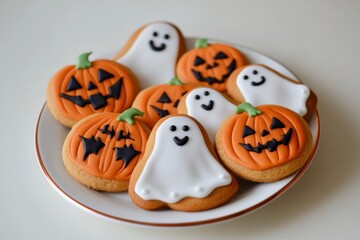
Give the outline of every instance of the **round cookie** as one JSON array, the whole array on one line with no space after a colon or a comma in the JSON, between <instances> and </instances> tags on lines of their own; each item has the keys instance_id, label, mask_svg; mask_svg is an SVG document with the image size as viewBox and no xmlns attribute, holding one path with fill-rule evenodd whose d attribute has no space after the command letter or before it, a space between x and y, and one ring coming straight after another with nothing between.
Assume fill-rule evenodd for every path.
<instances>
[{"instance_id":1,"label":"round cookie","mask_svg":"<svg viewBox=\"0 0 360 240\"><path fill-rule=\"evenodd\" d=\"M176 63L181 55L185 52L186 47L184 38L179 28L173 24L166 22L154 22L145 25L137 30L135 32L130 38L121 51L115 56L114 60L129 67L136 75L140 82L141 89L143 89L159 83L165 83L175 75L175 71Z\"/></svg>"},{"instance_id":2,"label":"round cookie","mask_svg":"<svg viewBox=\"0 0 360 240\"><path fill-rule=\"evenodd\" d=\"M138 82L134 75L128 68L113 61L104 59L91 62L88 58L91 53L85 53L80 55L76 65L70 65L63 68L54 75L48 85L46 94L47 104L53 116L61 123L65 126L70 128L81 119L94 113L103 112L115 112L119 113L130 107L139 90Z\"/></svg>"},{"instance_id":3,"label":"round cookie","mask_svg":"<svg viewBox=\"0 0 360 240\"><path fill-rule=\"evenodd\" d=\"M183 84L180 80L176 78L172 78L168 84L162 84L153 86L145 89L141 91L137 96L134 101L133 106L134 107L145 113L143 119L144 122L151 128L162 118L168 115L177 113L177 110L180 99L190 90L196 88L196 86L188 84Z\"/></svg>"},{"instance_id":4,"label":"round cookie","mask_svg":"<svg viewBox=\"0 0 360 240\"><path fill-rule=\"evenodd\" d=\"M215 43L209 44L206 39L198 39L195 44L195 48L188 51L181 57L176 67L176 73L180 80L186 83L190 83L212 88L222 92L226 91L226 83L231 73L236 69L246 64L246 60L243 54L238 50L228 45Z\"/></svg>"},{"instance_id":5,"label":"round cookie","mask_svg":"<svg viewBox=\"0 0 360 240\"><path fill-rule=\"evenodd\" d=\"M231 74L227 84L227 91L228 95L240 103L243 102L247 102L255 106L270 104L279 105L290 109L294 111L304 118L307 122L309 120L315 110L317 102L317 97L307 86L284 76L272 69L264 65L248 65L238 69Z\"/></svg>"},{"instance_id":6,"label":"round cookie","mask_svg":"<svg viewBox=\"0 0 360 240\"><path fill-rule=\"evenodd\" d=\"M120 114L114 113L97 113L83 119L76 124L71 130L65 140L62 153L65 166L70 175L81 183L90 188L110 192L119 192L128 190L129 180L133 170L144 153L145 148L150 132L149 128L136 116L141 116L144 114L137 109L131 108Z\"/></svg>"},{"instance_id":7,"label":"round cookie","mask_svg":"<svg viewBox=\"0 0 360 240\"><path fill-rule=\"evenodd\" d=\"M193 117L199 121L206 130L211 141L214 143L215 139L216 132L223 120L235 113L236 105L231 102L228 98L219 92L211 88L205 87L201 87L192 90L187 93L180 101L178 108L178 113L186 114Z\"/></svg>"},{"instance_id":8,"label":"round cookie","mask_svg":"<svg viewBox=\"0 0 360 240\"><path fill-rule=\"evenodd\" d=\"M135 169L130 179L129 192L132 201L139 207L149 210L153 210L167 206L172 209L182 211L201 211L216 207L225 203L237 192L238 185L234 177L225 170L219 162L203 127L192 117L185 115L176 114L163 118L157 123L152 131L143 157Z\"/></svg>"},{"instance_id":9,"label":"round cookie","mask_svg":"<svg viewBox=\"0 0 360 240\"><path fill-rule=\"evenodd\" d=\"M305 120L291 110L277 105L263 105L255 108L248 103L243 103L236 108L238 113L225 120L220 127L216 136L216 148L219 156L223 163L237 175L245 179L257 182L272 182L283 178L293 173L301 168L307 160L312 148L312 134Z\"/></svg>"}]
</instances>

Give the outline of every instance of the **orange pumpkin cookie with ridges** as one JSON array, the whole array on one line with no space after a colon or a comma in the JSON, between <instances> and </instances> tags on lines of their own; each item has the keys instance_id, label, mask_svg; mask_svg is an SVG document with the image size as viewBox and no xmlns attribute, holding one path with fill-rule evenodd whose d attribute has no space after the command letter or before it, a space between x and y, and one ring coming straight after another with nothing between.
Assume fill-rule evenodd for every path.
<instances>
[{"instance_id":1,"label":"orange pumpkin cookie with ridges","mask_svg":"<svg viewBox=\"0 0 360 240\"><path fill-rule=\"evenodd\" d=\"M224 121L218 130L216 136L216 148L219 155L224 164L236 174L242 178L257 182L272 182L288 176L301 168L307 160L312 148L312 135L308 125L304 119L290 109L275 105L263 105L255 108L248 103L243 103L237 107L237 113Z\"/></svg>"},{"instance_id":2,"label":"orange pumpkin cookie with ridges","mask_svg":"<svg viewBox=\"0 0 360 240\"><path fill-rule=\"evenodd\" d=\"M103 191L114 192L126 191L128 187L130 177L139 160L143 155L150 131L148 127L144 124L138 116L143 116L142 112L134 108L130 108L119 115L118 113L96 113L81 120L72 128L64 142L62 156L63 154L63 161L69 174L81 183L90 188Z\"/></svg>"},{"instance_id":3,"label":"orange pumpkin cookie with ridges","mask_svg":"<svg viewBox=\"0 0 360 240\"><path fill-rule=\"evenodd\" d=\"M135 97L139 90L139 84L135 76L128 68L113 61L103 59L90 62L88 58L91 53L85 53L80 55L76 65L70 65L63 68L54 75L48 85L47 92L47 103L50 110L54 117L61 123L67 127L71 127L81 119L94 113L103 112L115 112L119 113L130 107Z\"/></svg>"},{"instance_id":4,"label":"orange pumpkin cookie with ridges","mask_svg":"<svg viewBox=\"0 0 360 240\"><path fill-rule=\"evenodd\" d=\"M144 122L151 128L162 118L168 115L177 113L177 109L180 99L189 91L197 87L194 85L188 84L184 84L178 79L174 77L168 84L163 84L157 85L147 88L143 90L139 93L134 101L133 106L134 107L144 112L143 122Z\"/></svg>"},{"instance_id":5,"label":"orange pumpkin cookie with ridges","mask_svg":"<svg viewBox=\"0 0 360 240\"><path fill-rule=\"evenodd\" d=\"M231 73L236 69L246 64L246 60L243 54L238 50L228 45L215 43L209 44L206 39L198 39L195 44L195 48L188 51L182 56L177 64L176 73L180 80L186 83L191 83L213 88L221 92L226 91L226 83Z\"/></svg>"}]
</instances>

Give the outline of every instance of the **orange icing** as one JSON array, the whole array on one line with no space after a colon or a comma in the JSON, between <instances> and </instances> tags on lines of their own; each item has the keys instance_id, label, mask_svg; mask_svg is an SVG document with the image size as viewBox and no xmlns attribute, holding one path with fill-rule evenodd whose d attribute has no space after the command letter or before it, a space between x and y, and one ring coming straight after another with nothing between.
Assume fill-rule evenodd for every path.
<instances>
[{"instance_id":1,"label":"orange icing","mask_svg":"<svg viewBox=\"0 0 360 240\"><path fill-rule=\"evenodd\" d=\"M226 85L227 79L222 83L216 83L210 84L206 82L199 81L194 75L191 69L201 72L204 77L213 77L221 81L223 75L227 73L227 66L229 66L233 59L236 61L236 69L246 64L246 60L244 56L236 49L226 45L220 44L210 44L206 47L202 48L195 48L185 53L180 59L177 65L176 70L177 75L181 81L188 83L196 84L212 88L221 92L226 91ZM214 56L221 51L225 53L229 58L223 59L214 60ZM194 62L197 55L207 62L198 66L194 66ZM212 65L215 61L219 65L210 69L206 68L208 64Z\"/></svg>"},{"instance_id":2,"label":"orange icing","mask_svg":"<svg viewBox=\"0 0 360 240\"><path fill-rule=\"evenodd\" d=\"M76 69L74 65L70 65L63 68L52 78L50 86L51 95L54 100L57 110L60 114L69 119L77 121L95 112L117 112L119 113L130 107L138 92L138 84L132 73L131 73L123 66L115 62L108 60L97 60L92 62L92 66L84 69ZM108 88L118 81L123 76L123 81L119 99L109 98L106 100L108 104L104 107L96 110L89 104L82 107L77 105L66 99L60 96L61 93L65 93L74 96L80 96L84 99L88 99L90 95L95 94L99 92L103 95L107 95L109 92ZM70 92L65 92L71 76L75 77L82 87L81 89L74 90ZM100 68L111 73L115 76L100 83L98 81L98 71ZM94 83L97 87L97 89L87 90L87 87L90 81Z\"/></svg>"},{"instance_id":3,"label":"orange icing","mask_svg":"<svg viewBox=\"0 0 360 240\"><path fill-rule=\"evenodd\" d=\"M197 86L185 84L181 85L177 85L161 84L162 85L157 85L143 90L139 93L134 102L133 106L143 112L144 112L144 117L143 115L142 121L146 123L151 129L161 117L158 114L153 108L152 105L162 110L166 110L170 113L168 115L177 113L177 107L174 107L174 103L178 100L180 100L184 94ZM164 92L165 92L170 99L171 99L171 103L159 103L158 100Z\"/></svg>"},{"instance_id":4,"label":"orange icing","mask_svg":"<svg viewBox=\"0 0 360 240\"><path fill-rule=\"evenodd\" d=\"M307 139L305 129L299 117L290 110L279 106L269 105L256 107L264 113L254 117L249 117L247 113L236 114L229 118L226 125L223 128L221 137L222 141L222 145L227 156L234 161L247 168L255 170L263 170L272 168L286 163L294 159L300 155L304 148ZM281 140L281 138L291 127L293 131L288 145L280 144L275 151L271 152L267 149L262 150L262 152L258 153L246 150L240 143L249 144L255 148L259 143L264 144L272 139ZM275 117L281 121L286 127L271 130L269 127L271 125L272 117ZM246 124L257 132L254 134L243 138L242 135L243 129ZM268 135L263 137L260 135L262 130L268 130Z\"/></svg>"},{"instance_id":5,"label":"orange icing","mask_svg":"<svg viewBox=\"0 0 360 240\"><path fill-rule=\"evenodd\" d=\"M118 113L102 113L91 116L85 119L73 127L72 131L72 136L68 145L69 157L75 164L85 171L94 176L103 178L119 180L129 180L132 172L139 160L143 155L148 138L148 134L139 121L135 117L133 126L123 121L120 122L116 120ZM85 160L83 159L84 153L84 147L80 136L87 138L91 138L93 135L95 139L100 138L105 145L97 154L89 154ZM116 160L114 147L124 147L125 145L130 146L131 143L134 149L141 152L141 153L134 157L126 167L123 160ZM110 129L114 128L115 134L113 138L108 135L98 130L108 124L110 125ZM130 137L134 139L122 139L117 142L117 134L122 130L124 130L124 136L130 132Z\"/></svg>"}]
</instances>

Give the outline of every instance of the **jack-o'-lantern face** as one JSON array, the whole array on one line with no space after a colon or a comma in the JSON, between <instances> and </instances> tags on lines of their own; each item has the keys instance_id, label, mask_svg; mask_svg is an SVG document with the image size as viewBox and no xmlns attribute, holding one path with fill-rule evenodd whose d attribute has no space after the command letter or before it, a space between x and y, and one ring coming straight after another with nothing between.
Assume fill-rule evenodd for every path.
<instances>
[{"instance_id":1,"label":"jack-o'-lantern face","mask_svg":"<svg viewBox=\"0 0 360 240\"><path fill-rule=\"evenodd\" d=\"M226 82L232 72L237 68L245 64L245 58L239 51L229 46L221 44L209 44L204 40L198 40L196 48L191 50L182 56L177 66L177 73L180 79L185 82L189 82L213 88L219 91L225 91Z\"/></svg>"},{"instance_id":2,"label":"jack-o'-lantern face","mask_svg":"<svg viewBox=\"0 0 360 240\"><path fill-rule=\"evenodd\" d=\"M132 115L123 119L117 120L118 113L99 113L87 118L74 128L75 133L72 134L73 138L69 147L69 156L78 166L93 175L103 178L122 180L129 180L131 173L144 151L148 137L149 131L139 120L133 120L132 125L125 119L132 118L137 115L144 114L137 110L132 108L123 112L120 116L128 114Z\"/></svg>"},{"instance_id":3,"label":"jack-o'-lantern face","mask_svg":"<svg viewBox=\"0 0 360 240\"><path fill-rule=\"evenodd\" d=\"M237 114L231 117L222 131L223 135L228 137L222 139L223 146L225 146L228 155L235 161L251 169L254 169L259 167L266 168L277 166L285 163L295 158L300 155L304 148L306 140L306 134L305 129L300 119L300 117L290 110L276 105L265 105L254 108L248 103L238 105L242 107L241 111L246 113Z\"/></svg>"},{"instance_id":4,"label":"jack-o'-lantern face","mask_svg":"<svg viewBox=\"0 0 360 240\"><path fill-rule=\"evenodd\" d=\"M164 84L158 85L145 89L139 93L134 102L133 106L145 113L143 119L144 122L151 128L155 125L157 121L164 117L168 115L177 113L177 108L181 98L190 90L196 88L196 86L188 84L184 84L177 79L178 78L173 78L168 84Z\"/></svg>"},{"instance_id":5,"label":"jack-o'-lantern face","mask_svg":"<svg viewBox=\"0 0 360 240\"><path fill-rule=\"evenodd\" d=\"M56 111L61 113L63 116L76 122L84 117L96 112L102 112L106 111L119 113L130 107L138 91L138 85L132 73L125 67L113 61L107 60L98 60L91 62L87 59L90 53L79 55L78 65L71 65L63 68L54 76L49 85L49 93L50 101L55 103L53 105Z\"/></svg>"}]
</instances>

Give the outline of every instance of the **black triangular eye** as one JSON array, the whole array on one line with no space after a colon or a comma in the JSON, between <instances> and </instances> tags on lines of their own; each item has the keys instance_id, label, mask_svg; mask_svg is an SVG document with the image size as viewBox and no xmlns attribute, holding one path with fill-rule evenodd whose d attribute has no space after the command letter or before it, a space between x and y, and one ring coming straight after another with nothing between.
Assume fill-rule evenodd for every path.
<instances>
[{"instance_id":1,"label":"black triangular eye","mask_svg":"<svg viewBox=\"0 0 360 240\"><path fill-rule=\"evenodd\" d=\"M103 81L114 77L114 75L102 69L99 69L98 72L98 81L101 82Z\"/></svg>"},{"instance_id":2,"label":"black triangular eye","mask_svg":"<svg viewBox=\"0 0 360 240\"><path fill-rule=\"evenodd\" d=\"M228 58L228 54L227 56L224 52L221 51L219 52L215 55L214 59L219 60L220 59L224 59Z\"/></svg>"},{"instance_id":3,"label":"black triangular eye","mask_svg":"<svg viewBox=\"0 0 360 240\"><path fill-rule=\"evenodd\" d=\"M172 102L168 95L167 96L166 92L163 92L163 93L157 101L157 102L162 103L170 103Z\"/></svg>"},{"instance_id":4,"label":"black triangular eye","mask_svg":"<svg viewBox=\"0 0 360 240\"><path fill-rule=\"evenodd\" d=\"M270 129L274 130L272 129L283 128L286 126L280 121L280 120L275 117L272 118L272 124L271 122Z\"/></svg>"},{"instance_id":5,"label":"black triangular eye","mask_svg":"<svg viewBox=\"0 0 360 240\"><path fill-rule=\"evenodd\" d=\"M97 86L91 81L88 83L87 90L92 90L97 88Z\"/></svg>"},{"instance_id":6,"label":"black triangular eye","mask_svg":"<svg viewBox=\"0 0 360 240\"><path fill-rule=\"evenodd\" d=\"M263 137L268 135L270 133L268 131L264 129L261 133L262 138Z\"/></svg>"},{"instance_id":7,"label":"black triangular eye","mask_svg":"<svg viewBox=\"0 0 360 240\"><path fill-rule=\"evenodd\" d=\"M198 66L201 65L205 63L205 60L198 56L197 55L194 62L194 66Z\"/></svg>"},{"instance_id":8,"label":"black triangular eye","mask_svg":"<svg viewBox=\"0 0 360 240\"><path fill-rule=\"evenodd\" d=\"M243 130L242 137L244 138L255 133L255 131L251 128L245 125L244 129Z\"/></svg>"},{"instance_id":9,"label":"black triangular eye","mask_svg":"<svg viewBox=\"0 0 360 240\"><path fill-rule=\"evenodd\" d=\"M83 88L82 87L79 83L75 78L76 77L72 76L67 86L66 90L67 92L70 91L75 90Z\"/></svg>"}]
</instances>

